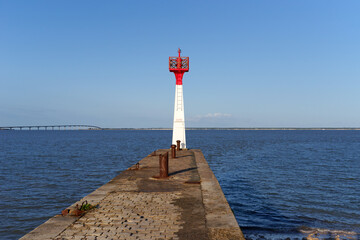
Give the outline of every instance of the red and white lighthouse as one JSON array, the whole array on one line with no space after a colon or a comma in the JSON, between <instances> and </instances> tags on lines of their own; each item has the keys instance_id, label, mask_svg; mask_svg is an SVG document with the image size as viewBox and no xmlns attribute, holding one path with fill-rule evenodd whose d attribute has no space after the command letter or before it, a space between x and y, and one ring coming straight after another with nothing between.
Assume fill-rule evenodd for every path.
<instances>
[{"instance_id":1,"label":"red and white lighthouse","mask_svg":"<svg viewBox=\"0 0 360 240\"><path fill-rule=\"evenodd\" d=\"M182 80L184 73L189 71L189 57L181 57L180 55L181 51L179 47L178 52L178 57L169 57L169 71L174 73L176 78L175 99L174 114L173 129L172 144L176 144L177 140L181 140L181 148L186 149L185 123L184 108L183 91L183 87Z\"/></svg>"}]
</instances>

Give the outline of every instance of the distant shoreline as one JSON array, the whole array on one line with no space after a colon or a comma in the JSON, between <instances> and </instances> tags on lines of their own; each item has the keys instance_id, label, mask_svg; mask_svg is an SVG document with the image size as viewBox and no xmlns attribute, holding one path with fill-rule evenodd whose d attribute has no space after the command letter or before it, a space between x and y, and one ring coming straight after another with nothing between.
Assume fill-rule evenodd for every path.
<instances>
[{"instance_id":1,"label":"distant shoreline","mask_svg":"<svg viewBox=\"0 0 360 240\"><path fill-rule=\"evenodd\" d=\"M186 130L360 130L360 128L186 128ZM102 130L172 130L172 128L102 128Z\"/></svg>"},{"instance_id":2,"label":"distant shoreline","mask_svg":"<svg viewBox=\"0 0 360 240\"><path fill-rule=\"evenodd\" d=\"M304 130L309 131L334 130L341 131L352 130L352 131L356 130L360 130L360 128L186 128L186 130L230 130L245 131L243 130L249 131L247 130L256 131L277 131L281 130L290 131L302 131ZM141 130L150 130L148 131L157 130L166 130L168 131L173 129L171 128L103 128L99 127L99 128L77 129L65 129L68 130L79 130L83 131L90 130ZM16 129L14 129L10 129L7 127L0 127L0 131L3 130L14 130ZM28 127L24 127L23 126L24 130L17 129L16 130L17 131L29 131L29 129L25 129ZM45 131L47 130L45 129L32 129L32 131ZM51 131L57 130L60 131L65 131L62 129L54 129L52 130L50 129L46 131Z\"/></svg>"}]
</instances>

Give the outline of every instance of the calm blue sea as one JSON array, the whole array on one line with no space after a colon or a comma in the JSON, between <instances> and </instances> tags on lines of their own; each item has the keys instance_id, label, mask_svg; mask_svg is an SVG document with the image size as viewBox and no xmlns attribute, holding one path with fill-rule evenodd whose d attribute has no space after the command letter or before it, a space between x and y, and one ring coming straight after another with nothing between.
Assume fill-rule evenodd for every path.
<instances>
[{"instance_id":1,"label":"calm blue sea","mask_svg":"<svg viewBox=\"0 0 360 240\"><path fill-rule=\"evenodd\" d=\"M293 239L305 237L314 231L329 237L339 235L343 238L360 239L360 131L280 131L192 130L187 132L187 147L201 149L219 181L226 196L246 237L250 239L283 239L287 237ZM117 131L22 131L0 131L0 239L17 239L73 203L105 183L156 149L170 147L171 131L122 130Z\"/></svg>"}]
</instances>

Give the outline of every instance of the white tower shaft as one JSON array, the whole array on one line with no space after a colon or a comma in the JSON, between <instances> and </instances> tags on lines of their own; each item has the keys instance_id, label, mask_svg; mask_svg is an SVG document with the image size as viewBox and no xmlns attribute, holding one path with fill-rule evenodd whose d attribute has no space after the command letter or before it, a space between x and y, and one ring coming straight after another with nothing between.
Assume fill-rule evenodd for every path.
<instances>
[{"instance_id":1,"label":"white tower shaft","mask_svg":"<svg viewBox=\"0 0 360 240\"><path fill-rule=\"evenodd\" d=\"M186 147L185 125L184 105L183 96L183 85L178 85L177 83L175 90L175 99L174 114L173 131L172 144L177 144L176 140L180 140L181 142L180 144L181 148L185 149Z\"/></svg>"}]
</instances>

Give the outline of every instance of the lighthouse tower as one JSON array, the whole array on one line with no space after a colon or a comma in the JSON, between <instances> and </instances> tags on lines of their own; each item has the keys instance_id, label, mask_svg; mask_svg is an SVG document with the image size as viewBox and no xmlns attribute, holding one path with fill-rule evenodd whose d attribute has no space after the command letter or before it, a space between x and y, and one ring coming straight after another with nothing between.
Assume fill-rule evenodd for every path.
<instances>
[{"instance_id":1,"label":"lighthouse tower","mask_svg":"<svg viewBox=\"0 0 360 240\"><path fill-rule=\"evenodd\" d=\"M169 57L169 71L174 72L176 79L175 97L174 116L173 128L172 143L176 145L178 139L181 141L181 148L186 149L185 122L184 110L183 91L183 87L182 80L184 73L189 71L189 57L181 57L180 55L181 51L179 47L178 52L178 57Z\"/></svg>"}]
</instances>

